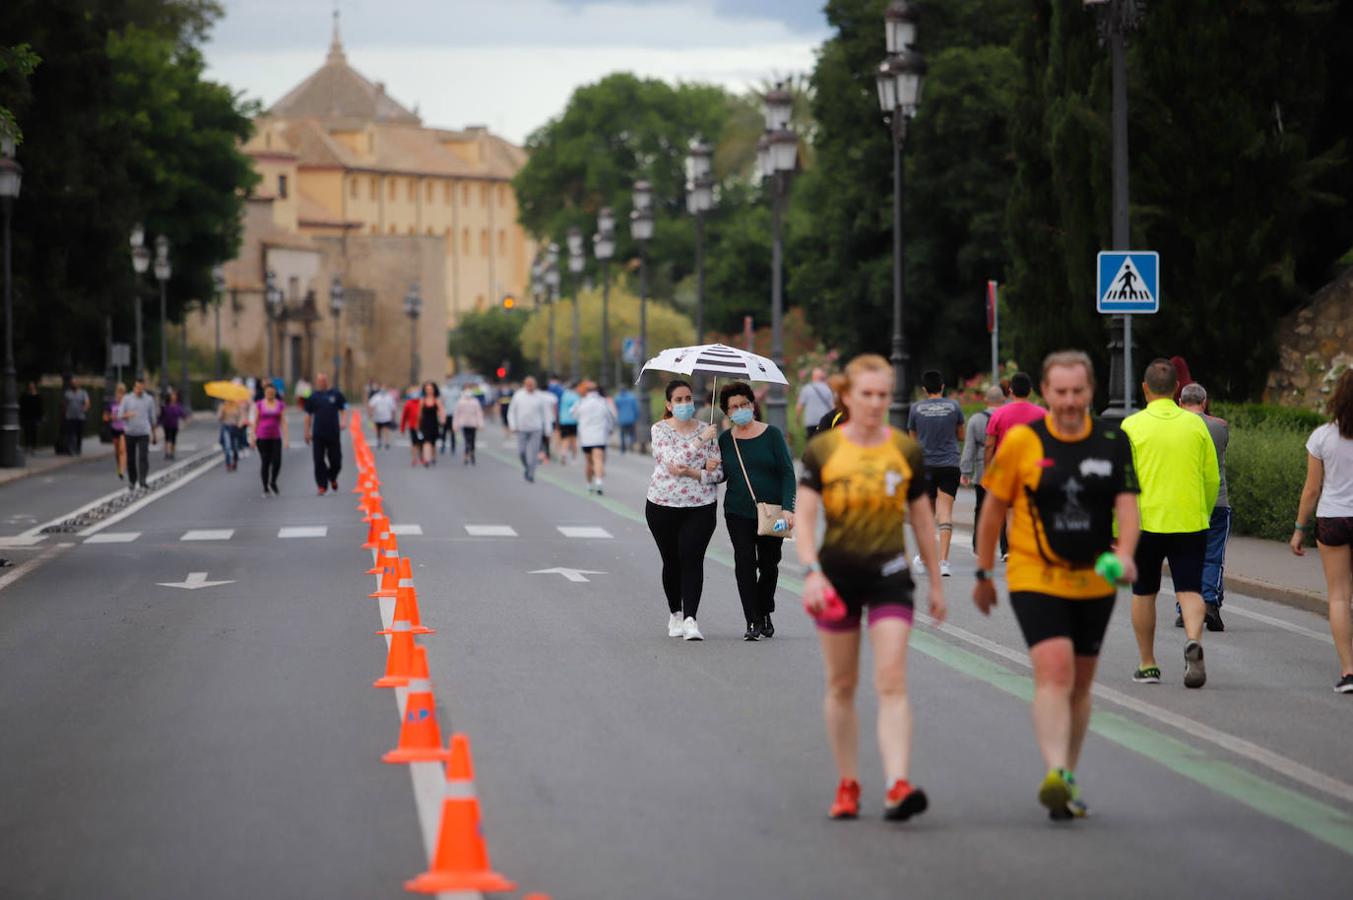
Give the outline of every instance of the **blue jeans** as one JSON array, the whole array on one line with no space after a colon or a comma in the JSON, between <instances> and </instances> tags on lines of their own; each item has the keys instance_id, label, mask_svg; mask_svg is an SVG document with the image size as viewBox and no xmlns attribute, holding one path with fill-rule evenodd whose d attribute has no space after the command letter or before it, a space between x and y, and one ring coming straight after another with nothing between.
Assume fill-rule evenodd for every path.
<instances>
[{"instance_id":1,"label":"blue jeans","mask_svg":"<svg viewBox=\"0 0 1353 900\"><path fill-rule=\"evenodd\" d=\"M1202 592L1204 601L1208 604L1220 607L1224 599L1224 562L1227 543L1231 526L1232 510L1228 507L1217 507L1212 511L1207 536L1207 543L1203 569Z\"/></svg>"},{"instance_id":2,"label":"blue jeans","mask_svg":"<svg viewBox=\"0 0 1353 900\"><path fill-rule=\"evenodd\" d=\"M636 442L636 423L622 424L619 427L619 448L621 453L626 453Z\"/></svg>"},{"instance_id":3,"label":"blue jeans","mask_svg":"<svg viewBox=\"0 0 1353 900\"><path fill-rule=\"evenodd\" d=\"M238 459L237 430L233 425L222 424L220 428L220 443L224 452L226 465L234 465Z\"/></svg>"}]
</instances>

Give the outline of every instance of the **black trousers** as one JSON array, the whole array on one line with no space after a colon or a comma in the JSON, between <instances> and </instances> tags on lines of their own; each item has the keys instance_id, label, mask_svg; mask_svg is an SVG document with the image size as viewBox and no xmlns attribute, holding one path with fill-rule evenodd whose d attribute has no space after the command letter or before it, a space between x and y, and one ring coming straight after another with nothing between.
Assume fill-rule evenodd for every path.
<instances>
[{"instance_id":1,"label":"black trousers","mask_svg":"<svg viewBox=\"0 0 1353 900\"><path fill-rule=\"evenodd\" d=\"M735 577L746 622L760 622L763 617L775 611L774 597L778 579L778 570L783 548L784 539L757 535L757 520L727 513L725 519L727 529L734 551Z\"/></svg>"},{"instance_id":2,"label":"black trousers","mask_svg":"<svg viewBox=\"0 0 1353 900\"><path fill-rule=\"evenodd\" d=\"M977 549L977 524L980 520L982 505L987 492L980 484L974 485L976 498L973 529L972 548L975 553ZM999 541L1000 554L1004 555L1008 553L1008 540L1005 525L1002 524Z\"/></svg>"},{"instance_id":3,"label":"black trousers","mask_svg":"<svg viewBox=\"0 0 1353 900\"><path fill-rule=\"evenodd\" d=\"M265 492L276 488L278 475L280 471L282 458L282 442L280 438L256 438L256 443L260 458L261 478Z\"/></svg>"},{"instance_id":4,"label":"black trousers","mask_svg":"<svg viewBox=\"0 0 1353 900\"><path fill-rule=\"evenodd\" d=\"M145 487L149 468L149 443L150 437L146 435L135 436L131 435L125 435L127 461L129 485L140 484Z\"/></svg>"},{"instance_id":5,"label":"black trousers","mask_svg":"<svg viewBox=\"0 0 1353 900\"><path fill-rule=\"evenodd\" d=\"M39 421L32 419L22 419L21 425L24 447L31 453L36 451Z\"/></svg>"},{"instance_id":6,"label":"black trousers","mask_svg":"<svg viewBox=\"0 0 1353 900\"><path fill-rule=\"evenodd\" d=\"M341 468L342 460L341 441L338 436L325 438L317 437L312 437L312 448L315 480L318 487L327 488L336 481Z\"/></svg>"},{"instance_id":7,"label":"black trousers","mask_svg":"<svg viewBox=\"0 0 1353 900\"><path fill-rule=\"evenodd\" d=\"M474 459L476 443L477 428L465 426L461 430L464 441L464 452L467 458Z\"/></svg>"},{"instance_id":8,"label":"black trousers","mask_svg":"<svg viewBox=\"0 0 1353 900\"><path fill-rule=\"evenodd\" d=\"M69 455L81 455L84 426L84 419L65 419L63 423L64 445Z\"/></svg>"},{"instance_id":9,"label":"black trousers","mask_svg":"<svg viewBox=\"0 0 1353 900\"><path fill-rule=\"evenodd\" d=\"M647 501L645 510L647 523L657 545L662 561L662 582L670 613L679 613L686 617L696 617L703 590L704 557L716 526L716 503L695 507L669 507Z\"/></svg>"}]
</instances>

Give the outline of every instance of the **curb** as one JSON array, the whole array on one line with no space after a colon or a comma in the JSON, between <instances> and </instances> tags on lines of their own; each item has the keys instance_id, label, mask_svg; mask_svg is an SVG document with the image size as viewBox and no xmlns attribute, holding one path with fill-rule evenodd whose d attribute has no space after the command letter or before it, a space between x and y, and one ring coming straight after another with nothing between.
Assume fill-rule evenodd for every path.
<instances>
[{"instance_id":1,"label":"curb","mask_svg":"<svg viewBox=\"0 0 1353 900\"><path fill-rule=\"evenodd\" d=\"M91 454L72 457L67 456L40 468L25 467L18 474L8 475L9 470L0 470L0 487L32 477L50 473L80 463L98 460L112 455L111 448L108 452Z\"/></svg>"}]
</instances>

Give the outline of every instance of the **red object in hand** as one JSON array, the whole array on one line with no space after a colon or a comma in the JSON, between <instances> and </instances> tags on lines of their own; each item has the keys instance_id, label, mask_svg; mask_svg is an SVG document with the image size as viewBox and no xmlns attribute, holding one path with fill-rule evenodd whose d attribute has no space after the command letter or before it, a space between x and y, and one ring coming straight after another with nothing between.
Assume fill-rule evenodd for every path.
<instances>
[{"instance_id":1,"label":"red object in hand","mask_svg":"<svg viewBox=\"0 0 1353 900\"><path fill-rule=\"evenodd\" d=\"M841 620L847 613L846 605L834 588L829 585L823 589L824 610L821 615L812 617L817 621L834 622Z\"/></svg>"}]
</instances>

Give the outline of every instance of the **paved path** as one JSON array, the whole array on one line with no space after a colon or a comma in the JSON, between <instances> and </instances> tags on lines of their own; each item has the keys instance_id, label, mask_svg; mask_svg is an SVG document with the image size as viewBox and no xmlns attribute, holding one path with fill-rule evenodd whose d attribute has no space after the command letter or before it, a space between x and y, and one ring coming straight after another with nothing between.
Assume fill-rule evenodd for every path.
<instances>
[{"instance_id":1,"label":"paved path","mask_svg":"<svg viewBox=\"0 0 1353 900\"><path fill-rule=\"evenodd\" d=\"M709 555L701 645L667 639L653 546L641 519L647 462L616 456L603 498L587 497L578 467L551 467L526 485L496 429L488 429L477 468L448 463L414 471L400 448L379 454L386 512L405 528L399 548L413 560L424 620L439 631L425 638L443 724L471 735L494 866L529 889L565 898L1008 896L1344 896L1353 866L1353 706L1330 690L1336 665L1323 621L1307 612L1235 595L1225 635L1208 635L1209 687L1185 692L1175 630L1161 628L1166 684L1143 688L1128 681L1135 653L1123 603L1107 639L1096 718L1080 774L1095 815L1068 827L1049 824L1033 796L1042 772L1028 719L1029 669L1007 605L985 620L970 605L972 557L956 551L949 626L916 629L910 677L918 727L914 778L932 794L933 811L901 828L874 818L884 788L871 736L872 692L862 689L866 818L852 824L825 821L835 779L820 721L821 664L812 628L798 607L796 565L785 565L775 640L745 645L722 525ZM384 660L360 526L350 493L315 498L304 451L286 453L280 500L260 498L251 460L232 476L218 466L100 533L127 537L34 548L54 554L0 588L0 722L6 723L0 798L0 897L399 897L402 880L423 868L426 834L408 774L377 759L394 741L397 722L388 694L368 687ZM201 571L233 583L191 592L158 586ZM585 569L587 582L533 571Z\"/></svg>"}]
</instances>

